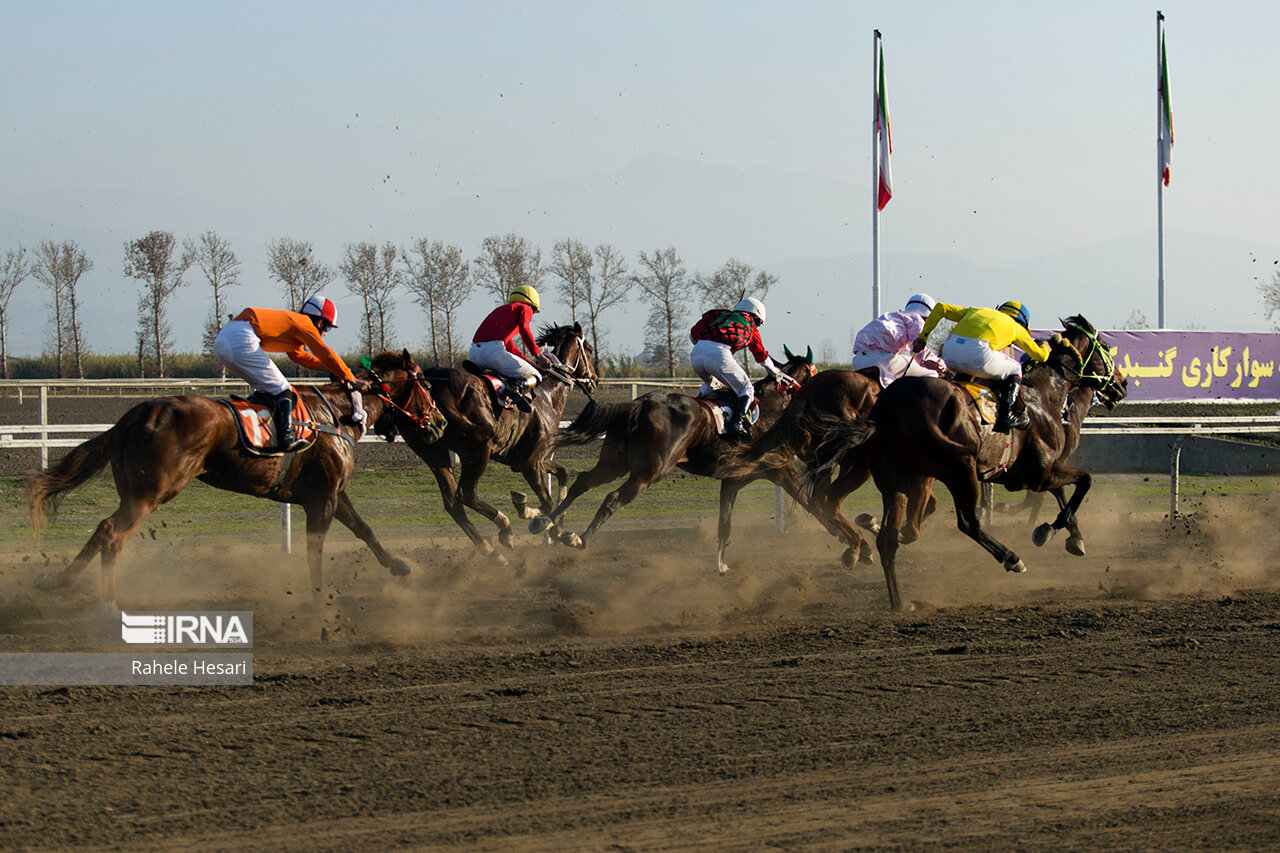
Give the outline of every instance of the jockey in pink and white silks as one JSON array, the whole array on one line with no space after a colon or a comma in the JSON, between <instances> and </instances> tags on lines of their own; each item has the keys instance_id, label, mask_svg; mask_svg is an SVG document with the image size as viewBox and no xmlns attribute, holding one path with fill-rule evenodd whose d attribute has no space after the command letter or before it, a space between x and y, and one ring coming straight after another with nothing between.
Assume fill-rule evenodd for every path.
<instances>
[{"instance_id":1,"label":"jockey in pink and white silks","mask_svg":"<svg viewBox=\"0 0 1280 853\"><path fill-rule=\"evenodd\" d=\"M856 371L876 367L882 387L887 387L895 380L904 376L938 376L946 371L946 363L929 348L913 354L913 343L922 331L927 317L937 302L932 296L920 292L910 297L902 311L888 312L871 321L858 332L854 342L852 364Z\"/></svg>"}]
</instances>

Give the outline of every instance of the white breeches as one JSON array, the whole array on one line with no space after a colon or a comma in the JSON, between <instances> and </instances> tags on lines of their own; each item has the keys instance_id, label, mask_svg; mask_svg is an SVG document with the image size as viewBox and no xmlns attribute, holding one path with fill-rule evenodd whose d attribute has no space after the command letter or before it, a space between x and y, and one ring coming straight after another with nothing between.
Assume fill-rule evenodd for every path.
<instances>
[{"instance_id":1,"label":"white breeches","mask_svg":"<svg viewBox=\"0 0 1280 853\"><path fill-rule=\"evenodd\" d=\"M944 343L941 354L949 367L954 370L988 378L1004 379L1013 376L1021 376L1022 371L1020 362L1001 350L993 350L986 340L951 335Z\"/></svg>"},{"instance_id":2,"label":"white breeches","mask_svg":"<svg viewBox=\"0 0 1280 853\"><path fill-rule=\"evenodd\" d=\"M933 377L939 376L937 371L919 364L910 351L889 353L874 351L854 351L852 362L853 370L861 370L872 367L878 367L882 386L886 387L896 379L906 376Z\"/></svg>"},{"instance_id":3,"label":"white breeches","mask_svg":"<svg viewBox=\"0 0 1280 853\"><path fill-rule=\"evenodd\" d=\"M494 371L507 378L532 378L535 383L541 381L542 375L535 367L526 360L509 352L500 340L472 342L469 352L469 359L475 364Z\"/></svg>"},{"instance_id":4,"label":"white breeches","mask_svg":"<svg viewBox=\"0 0 1280 853\"><path fill-rule=\"evenodd\" d=\"M215 357L229 372L247 383L255 390L277 395L289 389L290 385L280 370L261 347L260 340L250 322L242 320L231 320L221 329L215 339L213 347Z\"/></svg>"},{"instance_id":5,"label":"white breeches","mask_svg":"<svg viewBox=\"0 0 1280 853\"><path fill-rule=\"evenodd\" d=\"M710 340L702 340L695 343L690 355L691 366L695 372L703 381L699 394L704 396L712 390L711 379L716 378L738 395L754 399L754 390L748 375L737 361L728 345Z\"/></svg>"}]
</instances>

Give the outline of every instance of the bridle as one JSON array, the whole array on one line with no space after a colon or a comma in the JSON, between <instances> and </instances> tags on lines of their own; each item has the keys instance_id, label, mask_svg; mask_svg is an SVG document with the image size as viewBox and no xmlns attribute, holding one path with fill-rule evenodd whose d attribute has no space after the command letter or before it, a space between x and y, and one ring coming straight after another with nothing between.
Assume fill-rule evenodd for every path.
<instances>
[{"instance_id":1,"label":"bridle","mask_svg":"<svg viewBox=\"0 0 1280 853\"><path fill-rule=\"evenodd\" d=\"M1096 333L1081 325L1062 321L1066 329L1075 331L1085 336L1089 343L1086 351L1081 354L1081 364L1076 381L1094 388L1099 395L1106 395L1114 390L1113 386L1115 381L1114 350L1101 341ZM1089 367L1093 360L1095 354L1099 356L1105 373L1091 372Z\"/></svg>"},{"instance_id":2,"label":"bridle","mask_svg":"<svg viewBox=\"0 0 1280 853\"><path fill-rule=\"evenodd\" d=\"M385 379L380 377L369 367L369 380L378 392L376 396L381 400L393 411L414 423L417 428L423 430L430 430L432 417L438 408L429 390L425 387L421 369L416 366L408 370L406 379ZM391 398L391 385L411 383L407 398L403 407ZM416 415L406 407L416 402L420 411L425 410L423 415Z\"/></svg>"},{"instance_id":3,"label":"bridle","mask_svg":"<svg viewBox=\"0 0 1280 853\"><path fill-rule=\"evenodd\" d=\"M587 351L587 345L584 336L574 334L577 345L577 354L574 364L565 364L574 371L570 376L574 383L580 387L588 396L592 394L594 387L598 382L597 378L592 375L591 361Z\"/></svg>"}]
</instances>

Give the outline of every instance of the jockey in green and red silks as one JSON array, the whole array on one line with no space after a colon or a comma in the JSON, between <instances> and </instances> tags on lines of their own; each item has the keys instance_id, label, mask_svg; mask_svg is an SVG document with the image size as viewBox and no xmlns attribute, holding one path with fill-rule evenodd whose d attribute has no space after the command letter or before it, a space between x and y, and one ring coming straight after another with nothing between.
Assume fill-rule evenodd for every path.
<instances>
[{"instance_id":1,"label":"jockey in green and red silks","mask_svg":"<svg viewBox=\"0 0 1280 853\"><path fill-rule=\"evenodd\" d=\"M774 364L763 344L759 331L765 320L765 305L756 297L743 297L732 310L716 309L706 312L691 330L690 336L694 345L690 355L691 366L703 382L698 396L705 396L712 391L711 378L718 379L737 395L733 408L733 418L725 427L730 435L749 440L751 436L746 414L754 396L754 389L746 372L733 356L745 347L774 379L780 382L795 382L782 374Z\"/></svg>"}]
</instances>

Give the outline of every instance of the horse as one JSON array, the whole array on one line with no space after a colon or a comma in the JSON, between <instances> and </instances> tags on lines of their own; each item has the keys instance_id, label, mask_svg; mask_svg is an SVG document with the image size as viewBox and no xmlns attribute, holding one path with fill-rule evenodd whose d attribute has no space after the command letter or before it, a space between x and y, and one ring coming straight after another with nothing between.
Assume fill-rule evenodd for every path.
<instances>
[{"instance_id":1,"label":"horse","mask_svg":"<svg viewBox=\"0 0 1280 853\"><path fill-rule=\"evenodd\" d=\"M51 469L28 478L28 513L37 541L49 510L55 510L62 497L110 464L120 504L111 516L104 518L72 562L55 573L42 573L31 585L47 591L70 586L96 556L101 556L101 590L104 612L115 612L115 564L124 546L151 513L178 495L194 478L224 490L300 505L306 514L307 555L313 599L321 604L323 540L334 517L368 545L382 565L397 577L411 573L411 564L388 553L352 504L345 490L353 469L355 445L363 428L349 424L351 400L340 384L332 383L316 388L295 388L317 424L317 438L311 445L292 453L255 456L242 449L235 415L227 405L215 399L185 395L155 398L135 405L111 429L75 447ZM365 395L364 409L378 431L389 430L392 415L427 441L442 434L445 421L422 382L417 366L406 351L401 355L382 353L372 363L372 378L380 393Z\"/></svg>"},{"instance_id":2,"label":"horse","mask_svg":"<svg viewBox=\"0 0 1280 853\"><path fill-rule=\"evenodd\" d=\"M719 462L716 477L732 480L764 476L767 469L792 466L794 458L807 465L812 460L817 438L823 435L827 424L835 420L851 421L868 414L883 388L879 380L861 371L842 369L820 371L797 391L774 425L751 443L726 453ZM845 569L852 569L855 563L871 564L871 547L840 510L843 499L870 479L870 472L861 454L849 452L839 460L840 470L834 479L815 479L803 505L825 528L848 546L840 558ZM903 541L912 541L921 521L937 507L930 485L924 484L921 494L912 496L911 525L902 534ZM721 502L722 528L727 530L732 507Z\"/></svg>"},{"instance_id":3,"label":"horse","mask_svg":"<svg viewBox=\"0 0 1280 853\"><path fill-rule=\"evenodd\" d=\"M514 546L511 522L505 514L479 497L476 487L491 460L501 462L523 476L537 495L539 507L529 507L526 495L513 491L511 496L521 517L531 519L550 512L555 503L547 484L549 472L556 477L561 494L568 483L568 470L553 460L553 443L571 387L580 387L590 396L598 382L590 345L586 342L580 323L543 328L537 340L540 347L549 347L569 370L568 376L555 369L544 372L544 380L535 388L532 412L525 413L511 407L496 411L489 381L462 368L431 368L424 374L447 425L440 440L431 441L413 431L404 435L407 445L431 468L440 490L446 511L483 555L495 556L495 550L466 515L469 507L497 525L499 542L510 549ZM452 455L460 459L460 478L454 478Z\"/></svg>"},{"instance_id":4,"label":"horse","mask_svg":"<svg viewBox=\"0 0 1280 853\"><path fill-rule=\"evenodd\" d=\"M715 477L718 460L734 443L719 434L711 408L689 394L653 392L628 403L603 404L592 401L557 440L557 446L588 443L603 434L604 440L596 466L578 475L561 502L541 524L536 520L530 527L536 533L558 522L577 498L589 490L629 474L623 485L606 496L591 523L582 534L563 532L556 538L570 547L585 548L598 529L616 512L677 467L699 476ZM768 429L785 408L790 391L784 391L768 376L753 384L759 405L758 427ZM739 490L758 475L721 480L720 546L717 558L717 571L728 571L723 552L727 546L732 506ZM784 349L788 361L776 365L793 379L802 384L816 374L811 347L803 357ZM783 487L794 499L804 499L803 485L793 469L778 467L758 474Z\"/></svg>"},{"instance_id":5,"label":"horse","mask_svg":"<svg viewBox=\"0 0 1280 853\"><path fill-rule=\"evenodd\" d=\"M834 425L815 455L814 476L825 477L847 452L860 451L882 496L883 515L876 539L892 609L902 609L895 571L896 550L908 498L929 477L941 481L953 496L959 529L982 546L1011 573L1027 571L1021 558L982 528L977 510L982 480L996 482L1011 490L1049 491L1059 500L1060 510L1054 521L1038 526L1032 540L1040 547L1055 530L1069 529L1068 550L1083 555L1083 541L1075 516L1091 484L1090 474L1067 463L1078 441L1080 424L1095 398L1110 410L1127 395L1127 382L1115 365L1112 352L1085 318L1078 315L1063 320L1064 331L1050 339L1050 358L1026 370L1022 392L1031 426L1000 435L981 422L968 391L952 381L933 378L905 378L884 389L867 418ZM1069 500L1063 490L1074 487Z\"/></svg>"}]
</instances>

